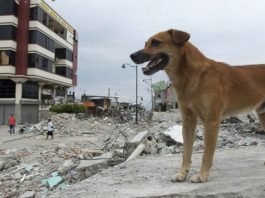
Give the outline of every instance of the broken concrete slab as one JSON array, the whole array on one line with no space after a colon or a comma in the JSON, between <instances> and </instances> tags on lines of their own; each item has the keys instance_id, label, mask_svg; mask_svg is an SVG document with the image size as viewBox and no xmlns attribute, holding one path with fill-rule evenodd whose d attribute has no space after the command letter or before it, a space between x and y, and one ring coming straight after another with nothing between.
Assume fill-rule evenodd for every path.
<instances>
[{"instance_id":1,"label":"broken concrete slab","mask_svg":"<svg viewBox=\"0 0 265 198\"><path fill-rule=\"evenodd\" d=\"M141 132L140 132L135 136L134 137L131 141L127 142L125 142L125 144L123 148L123 152L126 158L130 159L129 160L134 158L140 155L144 149L144 144L142 142L145 140L148 133L148 131L143 131ZM137 155L137 156L135 155L136 153Z\"/></svg>"},{"instance_id":2,"label":"broken concrete slab","mask_svg":"<svg viewBox=\"0 0 265 198\"><path fill-rule=\"evenodd\" d=\"M170 180L180 166L182 155L152 156L136 159L116 166L110 169L104 171L87 179L78 185L70 187L63 192L56 193L50 197L74 197L84 198L91 194L91 197L104 198L150 197L211 197L215 198L226 197L246 197L265 198L265 185L264 146L252 146L250 147L244 147L237 149L222 149L216 151L214 165L207 183L195 184L189 182L190 177L198 171L201 163L202 153L193 154L193 162L191 170L186 182L178 183L172 183Z\"/></svg>"},{"instance_id":3,"label":"broken concrete slab","mask_svg":"<svg viewBox=\"0 0 265 198\"><path fill-rule=\"evenodd\" d=\"M168 135L177 142L182 143L183 143L182 128L182 126L180 125L174 125L163 132L164 134Z\"/></svg>"},{"instance_id":4,"label":"broken concrete slab","mask_svg":"<svg viewBox=\"0 0 265 198\"><path fill-rule=\"evenodd\" d=\"M35 191L28 191L24 193L19 197L22 198L34 198L35 196Z\"/></svg>"},{"instance_id":5,"label":"broken concrete slab","mask_svg":"<svg viewBox=\"0 0 265 198\"><path fill-rule=\"evenodd\" d=\"M113 153L111 152L106 152L108 153L103 153L103 154L99 156L93 157L94 161L96 159L110 159L111 158Z\"/></svg>"},{"instance_id":6,"label":"broken concrete slab","mask_svg":"<svg viewBox=\"0 0 265 198\"><path fill-rule=\"evenodd\" d=\"M134 143L141 142L146 135L147 135L148 131L144 131L139 133L129 142Z\"/></svg>"},{"instance_id":7,"label":"broken concrete slab","mask_svg":"<svg viewBox=\"0 0 265 198\"><path fill-rule=\"evenodd\" d=\"M144 151L145 145L142 143L140 143L130 156L127 158L126 162L133 159L137 157Z\"/></svg>"},{"instance_id":8,"label":"broken concrete slab","mask_svg":"<svg viewBox=\"0 0 265 198\"><path fill-rule=\"evenodd\" d=\"M100 166L103 167L107 166L107 159L94 159L90 160L80 160L80 163L76 169L76 171L83 171L89 169L93 169L96 165L96 167Z\"/></svg>"}]
</instances>

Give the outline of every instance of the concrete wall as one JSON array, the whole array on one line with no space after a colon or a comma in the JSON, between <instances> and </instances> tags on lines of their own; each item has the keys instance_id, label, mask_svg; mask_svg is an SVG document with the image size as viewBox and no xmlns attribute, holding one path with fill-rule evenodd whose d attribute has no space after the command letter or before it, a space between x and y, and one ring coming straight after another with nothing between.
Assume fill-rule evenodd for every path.
<instances>
[{"instance_id":1,"label":"concrete wall","mask_svg":"<svg viewBox=\"0 0 265 198\"><path fill-rule=\"evenodd\" d=\"M51 116L55 113L48 111L50 110L39 110L39 121L46 120L49 118L51 118Z\"/></svg>"},{"instance_id":2,"label":"concrete wall","mask_svg":"<svg viewBox=\"0 0 265 198\"><path fill-rule=\"evenodd\" d=\"M13 103L13 105L11 104L0 104L0 125L7 125L8 123L8 119L11 113L14 114L15 110L15 107Z\"/></svg>"}]
</instances>

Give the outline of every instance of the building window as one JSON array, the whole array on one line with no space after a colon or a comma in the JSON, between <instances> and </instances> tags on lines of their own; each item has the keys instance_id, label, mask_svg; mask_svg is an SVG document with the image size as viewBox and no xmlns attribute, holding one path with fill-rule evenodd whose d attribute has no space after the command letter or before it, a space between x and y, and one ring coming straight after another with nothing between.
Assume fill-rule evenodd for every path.
<instances>
[{"instance_id":1,"label":"building window","mask_svg":"<svg viewBox=\"0 0 265 198\"><path fill-rule=\"evenodd\" d=\"M16 40L16 34L17 30L15 26L9 25L0 25L0 40Z\"/></svg>"},{"instance_id":2,"label":"building window","mask_svg":"<svg viewBox=\"0 0 265 198\"><path fill-rule=\"evenodd\" d=\"M70 50L63 48L59 48L55 49L55 57L59 59L66 59L72 62L73 60L73 54Z\"/></svg>"},{"instance_id":3,"label":"building window","mask_svg":"<svg viewBox=\"0 0 265 198\"><path fill-rule=\"evenodd\" d=\"M8 50L4 51L3 50L1 51L0 49L0 65L13 65L14 67L15 63L15 52L13 51Z\"/></svg>"},{"instance_id":4,"label":"building window","mask_svg":"<svg viewBox=\"0 0 265 198\"><path fill-rule=\"evenodd\" d=\"M47 13L45 13L42 9L38 7L33 7L35 8L31 8L30 15L30 20L33 20L38 21L42 23L46 26L47 26L48 22L48 17Z\"/></svg>"},{"instance_id":5,"label":"building window","mask_svg":"<svg viewBox=\"0 0 265 198\"><path fill-rule=\"evenodd\" d=\"M7 79L3 79L1 80L0 81L0 98L15 98L15 92L16 86L15 82L12 81Z\"/></svg>"},{"instance_id":6,"label":"building window","mask_svg":"<svg viewBox=\"0 0 265 198\"><path fill-rule=\"evenodd\" d=\"M26 81L28 82L23 83L22 88L22 98L34 99L38 99L38 84L36 82L30 81Z\"/></svg>"},{"instance_id":7,"label":"building window","mask_svg":"<svg viewBox=\"0 0 265 198\"><path fill-rule=\"evenodd\" d=\"M73 72L71 68L65 67L56 67L55 69L55 73L59 75L64 76L64 77L72 79L72 74Z\"/></svg>"},{"instance_id":8,"label":"building window","mask_svg":"<svg viewBox=\"0 0 265 198\"><path fill-rule=\"evenodd\" d=\"M13 0L0 0L0 15L13 15L17 16L17 3Z\"/></svg>"},{"instance_id":9,"label":"building window","mask_svg":"<svg viewBox=\"0 0 265 198\"><path fill-rule=\"evenodd\" d=\"M41 23L42 22L46 27L48 23L48 17L47 13L43 12L42 15Z\"/></svg>"},{"instance_id":10,"label":"building window","mask_svg":"<svg viewBox=\"0 0 265 198\"><path fill-rule=\"evenodd\" d=\"M53 61L38 54L29 54L28 59L29 68L36 68L49 72L51 72L52 74L53 70Z\"/></svg>"},{"instance_id":11,"label":"building window","mask_svg":"<svg viewBox=\"0 0 265 198\"><path fill-rule=\"evenodd\" d=\"M54 52L54 41L50 38L42 33L36 30L30 30L29 35L30 35L29 38L29 43L33 44L37 44L49 50L50 51Z\"/></svg>"},{"instance_id":12,"label":"building window","mask_svg":"<svg viewBox=\"0 0 265 198\"><path fill-rule=\"evenodd\" d=\"M66 39L66 29L60 24L55 20L54 19L54 18L50 16L44 11L41 8L37 7L33 7L35 8L31 8L30 20L35 20L40 22L51 30L55 33L59 35L61 37L65 39Z\"/></svg>"},{"instance_id":13,"label":"building window","mask_svg":"<svg viewBox=\"0 0 265 198\"><path fill-rule=\"evenodd\" d=\"M65 89L62 87L60 87L56 89L56 96L59 96L64 97L65 95Z\"/></svg>"}]
</instances>

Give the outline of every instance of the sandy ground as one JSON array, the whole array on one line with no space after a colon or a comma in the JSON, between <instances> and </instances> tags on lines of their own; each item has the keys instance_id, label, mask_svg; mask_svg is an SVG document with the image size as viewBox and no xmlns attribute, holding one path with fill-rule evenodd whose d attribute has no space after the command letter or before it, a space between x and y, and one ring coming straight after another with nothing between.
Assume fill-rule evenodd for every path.
<instances>
[{"instance_id":1,"label":"sandy ground","mask_svg":"<svg viewBox=\"0 0 265 198\"><path fill-rule=\"evenodd\" d=\"M65 191L50 197L76 197L81 198L91 197L104 198L149 197L229 197L233 198L238 197L265 198L265 168L264 163L265 157L264 153L265 149L263 146L251 146L249 147L243 147L239 149L223 149L216 152L214 167L212 171L208 182L201 184L194 184L187 181L182 183L173 183L169 180L175 173L181 162L181 155L155 156L142 157L119 165L106 170L83 181L79 185L74 185ZM199 167L202 153L193 154L193 165L188 178L189 179L191 175L195 174Z\"/></svg>"},{"instance_id":2,"label":"sandy ground","mask_svg":"<svg viewBox=\"0 0 265 198\"><path fill-rule=\"evenodd\" d=\"M27 133L23 135L17 133L14 135L10 135L8 132L8 126L0 125L0 133L1 137L0 144L0 150L17 150L26 149L31 152L31 155L24 157L22 161L23 163L27 163L31 164L32 162L36 161L42 151L43 152L53 149L58 145L62 143L66 145L74 145L75 143L80 144L85 143L83 144L89 145L86 147L90 147L93 149L97 148L94 142L96 142L98 137L88 136L84 138L84 136L61 136L58 134L54 133L54 138L52 141L50 138L46 141L46 134L42 135L31 133Z\"/></svg>"},{"instance_id":3,"label":"sandy ground","mask_svg":"<svg viewBox=\"0 0 265 198\"><path fill-rule=\"evenodd\" d=\"M49 147L49 145L57 145L60 143L68 144L72 144L76 142L93 142L94 140L93 136L92 135L86 138L83 137L85 136L59 136L58 134L54 133L54 139L52 140L51 141L49 136L49 140L46 140L46 135L41 135L30 133L24 134L22 135L17 133L17 129L15 135L11 135L8 133L9 127L4 125L0 125L0 137L1 135L0 144L0 149L22 149L26 147L31 147L33 148L41 146L42 147Z\"/></svg>"}]
</instances>

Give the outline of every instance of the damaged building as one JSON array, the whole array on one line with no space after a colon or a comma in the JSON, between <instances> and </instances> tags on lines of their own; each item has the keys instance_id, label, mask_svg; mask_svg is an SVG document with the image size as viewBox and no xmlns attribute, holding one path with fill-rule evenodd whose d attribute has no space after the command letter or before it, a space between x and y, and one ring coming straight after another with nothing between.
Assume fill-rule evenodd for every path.
<instances>
[{"instance_id":1,"label":"damaged building","mask_svg":"<svg viewBox=\"0 0 265 198\"><path fill-rule=\"evenodd\" d=\"M37 123L41 117L43 112L47 111L52 104L57 103L64 103L67 99L67 90L77 84L77 48L78 39L76 30L42 0L28 0L24 1L12 0L0 0L0 91L0 124L7 124L8 117L11 113L15 114L18 123Z\"/></svg>"},{"instance_id":2,"label":"damaged building","mask_svg":"<svg viewBox=\"0 0 265 198\"><path fill-rule=\"evenodd\" d=\"M154 111L158 111L159 112L163 111L167 111L171 109L175 109L178 108L176 91L175 90L171 82L167 82L163 80L152 84L152 88L154 92Z\"/></svg>"}]
</instances>

